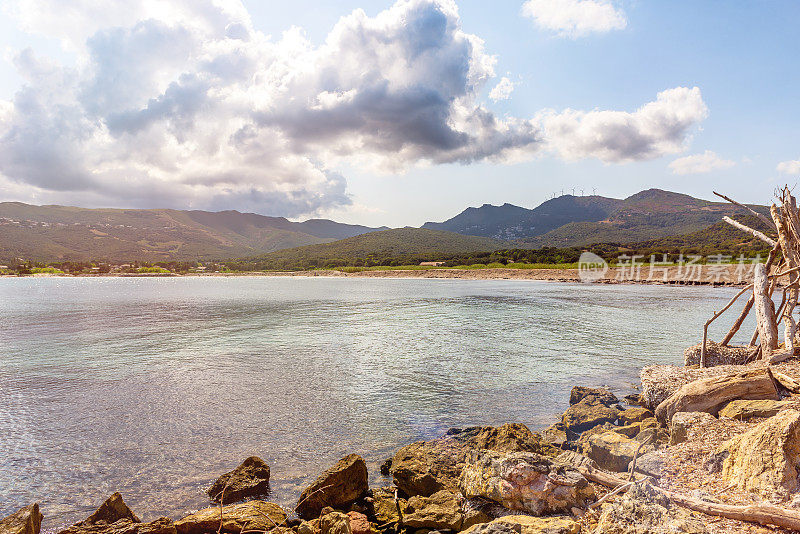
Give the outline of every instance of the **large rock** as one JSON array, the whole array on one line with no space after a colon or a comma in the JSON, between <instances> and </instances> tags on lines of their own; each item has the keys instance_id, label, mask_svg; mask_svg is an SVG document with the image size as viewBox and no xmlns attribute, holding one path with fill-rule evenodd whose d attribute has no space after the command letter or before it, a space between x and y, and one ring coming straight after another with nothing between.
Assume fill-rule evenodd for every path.
<instances>
[{"instance_id":1,"label":"large rock","mask_svg":"<svg viewBox=\"0 0 800 534\"><path fill-rule=\"evenodd\" d=\"M405 514L407 506L407 500L402 498L398 498L396 503L394 499L394 491L390 488L378 488L373 491L373 504L374 514L378 524L398 523L400 519L398 512L398 506L401 513Z\"/></svg>"},{"instance_id":2,"label":"large rock","mask_svg":"<svg viewBox=\"0 0 800 534\"><path fill-rule=\"evenodd\" d=\"M576 386L571 389L569 404L574 405L586 399L604 404L610 406L617 404L620 400L608 390L604 388L592 388L581 386Z\"/></svg>"},{"instance_id":3,"label":"large rock","mask_svg":"<svg viewBox=\"0 0 800 534\"><path fill-rule=\"evenodd\" d=\"M750 354L759 347L755 346L725 346L709 340L706 347L706 354L705 363L706 367L711 367L723 365L742 365L746 363ZM702 343L689 347L684 352L684 365L688 367L700 364L700 358L702 350Z\"/></svg>"},{"instance_id":4,"label":"large rock","mask_svg":"<svg viewBox=\"0 0 800 534\"><path fill-rule=\"evenodd\" d=\"M569 407L564 413L562 417L562 422L565 428L571 432L580 433L605 423L614 423L618 418L621 412L620 410L610 407L593 397L589 396Z\"/></svg>"},{"instance_id":5,"label":"large rock","mask_svg":"<svg viewBox=\"0 0 800 534\"><path fill-rule=\"evenodd\" d=\"M797 407L797 403L790 401L762 400L735 400L730 402L723 408L719 412L719 417L726 417L738 420L743 421L756 417L767 418L775 415L782 410L791 407Z\"/></svg>"},{"instance_id":6,"label":"large rock","mask_svg":"<svg viewBox=\"0 0 800 534\"><path fill-rule=\"evenodd\" d=\"M587 501L594 497L594 491L583 476L572 466L553 462L544 456L533 453L501 453L483 450L470 452L461 477L460 486L461 491L466 498L481 497L498 503L509 509L526 511L536 515L552 514L570 511L574 507L583 507Z\"/></svg>"},{"instance_id":7,"label":"large rock","mask_svg":"<svg viewBox=\"0 0 800 534\"><path fill-rule=\"evenodd\" d=\"M92 514L86 519L60 532L59 534L176 534L176 529L172 521L166 518L160 518L148 523L143 523L124 502L119 492L113 494Z\"/></svg>"},{"instance_id":8,"label":"large rock","mask_svg":"<svg viewBox=\"0 0 800 534\"><path fill-rule=\"evenodd\" d=\"M112 523L107 523L102 520L96 523L74 525L58 534L176 534L176 528L174 524L170 519L163 517L148 523L136 522L126 518L118 520Z\"/></svg>"},{"instance_id":9,"label":"large rock","mask_svg":"<svg viewBox=\"0 0 800 534\"><path fill-rule=\"evenodd\" d=\"M688 440L689 433L691 429L697 426L713 423L716 419L709 414L704 412L676 412L673 416L670 422L669 429L669 445L676 445L684 442Z\"/></svg>"},{"instance_id":10,"label":"large rock","mask_svg":"<svg viewBox=\"0 0 800 534\"><path fill-rule=\"evenodd\" d=\"M416 442L401 448L393 458L391 471L395 485L409 496L419 495L428 496L443 489L456 491L466 456L469 451L484 449L506 452L524 451L554 456L561 452L557 448L543 441L539 435L531 432L525 425L512 423L496 427L474 427L463 429L451 429L444 437L426 442Z\"/></svg>"},{"instance_id":11,"label":"large rock","mask_svg":"<svg viewBox=\"0 0 800 534\"><path fill-rule=\"evenodd\" d=\"M319 524L320 534L352 534L349 517L345 514L335 511L324 515L319 518Z\"/></svg>"},{"instance_id":12,"label":"large rock","mask_svg":"<svg viewBox=\"0 0 800 534\"><path fill-rule=\"evenodd\" d=\"M218 502L222 499L223 504L239 501L247 497L267 495L269 490L270 467L261 459L255 456L251 456L243 461L237 468L219 477L206 492L214 502Z\"/></svg>"},{"instance_id":13,"label":"large rock","mask_svg":"<svg viewBox=\"0 0 800 534\"><path fill-rule=\"evenodd\" d=\"M128 519L135 523L140 522L139 518L132 511L124 502L119 492L115 492L91 515L85 520L77 524L79 525L94 524L101 522L110 524L122 519Z\"/></svg>"},{"instance_id":14,"label":"large rock","mask_svg":"<svg viewBox=\"0 0 800 534\"><path fill-rule=\"evenodd\" d=\"M580 452L597 463L603 469L619 472L627 471L629 464L633 459L641 443L637 440L631 439L617 432L609 431L590 436L582 445ZM640 453L650 452L656 448L649 444L642 447Z\"/></svg>"},{"instance_id":15,"label":"large rock","mask_svg":"<svg viewBox=\"0 0 800 534\"><path fill-rule=\"evenodd\" d=\"M595 532L606 534L704 534L708 532L701 518L682 508L673 504L647 481L643 481L635 483L623 497L613 504L605 504Z\"/></svg>"},{"instance_id":16,"label":"large rock","mask_svg":"<svg viewBox=\"0 0 800 534\"><path fill-rule=\"evenodd\" d=\"M255 500L221 507L217 506L200 510L175 522L175 527L178 534L209 534L217 531L220 526L220 516L222 513L222 531L238 534L247 527L246 530L268 531L276 526L285 526L287 514L279 505L263 501Z\"/></svg>"},{"instance_id":17,"label":"large rock","mask_svg":"<svg viewBox=\"0 0 800 534\"><path fill-rule=\"evenodd\" d=\"M721 446L718 453L729 453L722 465L722 476L730 482L742 489L755 492L767 497L784 496L797 491L800 487L798 483L800 450L800 410L785 410L759 424L750 430L733 438Z\"/></svg>"},{"instance_id":18,"label":"large rock","mask_svg":"<svg viewBox=\"0 0 800 534\"><path fill-rule=\"evenodd\" d=\"M563 424L559 422L541 431L540 433L542 440L560 449L568 449L570 445L570 435L567 433L566 428ZM576 436L573 432L571 436Z\"/></svg>"},{"instance_id":19,"label":"large rock","mask_svg":"<svg viewBox=\"0 0 800 534\"><path fill-rule=\"evenodd\" d=\"M303 491L296 507L297 515L303 519L313 519L319 516L322 509L327 506L334 508L344 508L368 492L368 475L366 466L364 461L359 455L351 454L338 461L336 465L327 470L317 478L315 482Z\"/></svg>"},{"instance_id":20,"label":"large rock","mask_svg":"<svg viewBox=\"0 0 800 534\"><path fill-rule=\"evenodd\" d=\"M643 407L631 407L624 410L619 414L619 420L625 425L641 422L654 417L653 412Z\"/></svg>"},{"instance_id":21,"label":"large rock","mask_svg":"<svg viewBox=\"0 0 800 534\"><path fill-rule=\"evenodd\" d=\"M349 524L352 534L370 534L371 528L368 517L364 514L355 511L351 511L346 514L348 516Z\"/></svg>"},{"instance_id":22,"label":"large rock","mask_svg":"<svg viewBox=\"0 0 800 534\"><path fill-rule=\"evenodd\" d=\"M665 460L665 455L663 450L658 451L652 451L639 456L636 460L635 471L642 474L658 479L662 477ZM632 461L627 471L629 471L634 467Z\"/></svg>"},{"instance_id":23,"label":"large rock","mask_svg":"<svg viewBox=\"0 0 800 534\"><path fill-rule=\"evenodd\" d=\"M464 534L580 534L581 528L579 523L568 517L559 516L551 517L536 517L524 515L509 515L495 519L488 523L478 524L464 531Z\"/></svg>"},{"instance_id":24,"label":"large rock","mask_svg":"<svg viewBox=\"0 0 800 534\"><path fill-rule=\"evenodd\" d=\"M22 508L16 512L0 520L0 534L39 534L41 523L43 516L40 512L38 503L33 504Z\"/></svg>"},{"instance_id":25,"label":"large rock","mask_svg":"<svg viewBox=\"0 0 800 534\"><path fill-rule=\"evenodd\" d=\"M403 518L403 525L416 529L447 530L461 531L464 515L456 495L446 490L442 490L428 497L420 496L411 497L408 501L407 510Z\"/></svg>"}]
</instances>

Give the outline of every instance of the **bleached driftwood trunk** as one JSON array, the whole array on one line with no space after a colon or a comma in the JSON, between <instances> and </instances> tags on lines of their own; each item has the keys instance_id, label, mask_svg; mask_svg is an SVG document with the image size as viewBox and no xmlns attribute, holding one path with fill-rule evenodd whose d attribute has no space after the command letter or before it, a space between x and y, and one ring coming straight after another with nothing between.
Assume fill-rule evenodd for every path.
<instances>
[{"instance_id":1,"label":"bleached driftwood trunk","mask_svg":"<svg viewBox=\"0 0 800 534\"><path fill-rule=\"evenodd\" d=\"M757 238L771 245L771 246L775 246L776 242L761 232L751 228L730 218L724 215L723 220L729 224L752 235Z\"/></svg>"},{"instance_id":2,"label":"bleached driftwood trunk","mask_svg":"<svg viewBox=\"0 0 800 534\"><path fill-rule=\"evenodd\" d=\"M705 412L714 415L728 402L739 399L758 400L764 399L779 400L779 396L771 375L768 370L763 368L744 372L717 376L696 380L685 385L657 406L654 414L660 423L668 425L673 415L678 412Z\"/></svg>"},{"instance_id":3,"label":"bleached driftwood trunk","mask_svg":"<svg viewBox=\"0 0 800 534\"><path fill-rule=\"evenodd\" d=\"M771 214L776 225L779 239L785 262L785 268L792 269L800 265L800 259L792 241L798 237L797 232L800 226L798 222L796 205L792 196L785 189L782 194L782 208L777 208L774 204L771 208ZM786 304L782 314L784 325L784 337L785 351L790 354L794 354L797 327L793 314L798 298L798 291L797 287L798 275L796 271L789 275L789 283Z\"/></svg>"},{"instance_id":4,"label":"bleached driftwood trunk","mask_svg":"<svg viewBox=\"0 0 800 534\"><path fill-rule=\"evenodd\" d=\"M765 503L761 503L749 505L731 505L716 503L692 497L661 488L655 488L677 505L712 516L723 517L731 519L796 530L800 528L800 511ZM586 479L610 488L619 488L629 483L619 477L590 466L575 465L575 467Z\"/></svg>"},{"instance_id":5,"label":"bleached driftwood trunk","mask_svg":"<svg viewBox=\"0 0 800 534\"><path fill-rule=\"evenodd\" d=\"M778 335L773 306L770 296L770 288L765 266L762 264L757 264L754 269L754 305L756 312L757 328L762 348L762 353L765 357L770 355L778 346Z\"/></svg>"}]
</instances>

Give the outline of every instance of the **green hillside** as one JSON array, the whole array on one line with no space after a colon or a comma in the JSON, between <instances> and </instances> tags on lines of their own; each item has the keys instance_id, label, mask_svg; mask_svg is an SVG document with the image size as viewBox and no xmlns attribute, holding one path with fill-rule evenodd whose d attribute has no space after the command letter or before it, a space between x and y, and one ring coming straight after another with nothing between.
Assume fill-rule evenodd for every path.
<instances>
[{"instance_id":1,"label":"green hillside","mask_svg":"<svg viewBox=\"0 0 800 534\"><path fill-rule=\"evenodd\" d=\"M319 219L298 223L279 217L271 217L234 211L214 212L160 209L146 210L122 209L89 209L59 206L35 206L13 202L0 203L0 261L11 261L18 258L35 261L85 261L89 260L130 261L181 261L229 259L311 244L323 243L376 230L365 226L349 225Z\"/></svg>"},{"instance_id":2,"label":"green hillside","mask_svg":"<svg viewBox=\"0 0 800 534\"><path fill-rule=\"evenodd\" d=\"M403 228L373 232L330 243L302 247L278 251L269 254L227 263L231 266L249 270L294 270L346 266L399 265L414 264L424 261L444 260L454 255L482 251L490 251L508 247L508 242L482 237L466 236L450 232L415 228Z\"/></svg>"}]
</instances>

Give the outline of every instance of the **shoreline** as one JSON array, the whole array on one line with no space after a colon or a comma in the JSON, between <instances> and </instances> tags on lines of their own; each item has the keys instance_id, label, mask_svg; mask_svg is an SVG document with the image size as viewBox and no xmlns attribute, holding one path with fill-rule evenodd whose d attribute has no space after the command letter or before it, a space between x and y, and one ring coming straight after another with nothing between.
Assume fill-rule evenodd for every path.
<instances>
[{"instance_id":1,"label":"shoreline","mask_svg":"<svg viewBox=\"0 0 800 534\"><path fill-rule=\"evenodd\" d=\"M439 438L403 445L380 466L385 485L376 489L354 471L368 473L362 457L356 453L344 456L301 493L297 508L269 503L269 495L257 492L225 502L225 507L210 502L208 508L187 512L183 518L153 518L122 525L114 516L97 525L90 524L95 514L82 523L41 530L46 533L71 534L203 534L213 534L208 525L219 525L219 519L210 516L224 512L226 521L233 521L233 530L223 529L222 534L235 534L242 521L252 521L250 506L273 506L283 523L270 520L263 530L275 534L338 534L322 527L324 517L334 514L350 524L350 534L421 534L433 528L424 522L441 522L435 530L473 533L474 526L503 520L510 511L502 507L486 511L475 503L495 495L480 483L466 483L462 470L485 470L489 458L524 462L524 454L535 453L538 468L557 470L561 478L565 471L586 476L592 496L583 501L576 494L570 507L532 516L540 517L544 527L564 521L571 533L593 533L601 525L624 526L626 519L649 520L648 516L624 518L631 499L644 512L661 521L712 520L720 529L705 531L709 534L735 532L768 533L777 530L738 519L690 514L678 506L667 507L667 517L645 498L622 494L610 499L610 488L592 477L592 473L614 477L626 476L624 469L632 460L637 484L652 484L657 490L682 495L699 486L705 488L699 495L725 496L722 502L736 506L748 506L753 496L744 488L731 486L714 473L705 473L699 452L712 455L719 445L778 415L751 415L747 419L693 412L691 421L664 426L651 396L666 397L687 384L710 377L766 370L767 362L759 361L744 365L723 365L701 369L677 366L655 365L642 368L640 394L618 398L605 387L574 386L569 393L570 405L558 422L543 430L531 431L524 424L511 422L495 427L485 426L451 429ZM355 483L364 486L360 498L332 502L324 500L300 507L308 497L321 488ZM256 463L268 479L257 480L259 487L269 487L269 467L259 458L252 456L231 472L221 475L212 488L236 472L240 478L252 477L246 465ZM800 380L800 364L794 359L771 367ZM461 515L459 528L447 528L450 520L440 509L456 505ZM134 515L117 492L105 503ZM506 520L525 522L531 511L522 507ZM587 505L598 499L610 500L594 512ZM795 412L800 408L800 398L783 409ZM669 376L645 376L650 368ZM398 519L386 509L403 510ZM367 524L366 530L356 531L356 523ZM378 529L377 521L391 522ZM474 521L465 527L471 513ZM454 462L450 469L441 463ZM477 453L477 464L471 458Z\"/></svg>"},{"instance_id":2,"label":"shoreline","mask_svg":"<svg viewBox=\"0 0 800 534\"><path fill-rule=\"evenodd\" d=\"M589 282L584 282L578 269L541 268L535 269L511 268L463 269L445 268L417 269L388 269L347 272L336 270L276 271L233 272L227 273L114 273L92 274L54 274L46 273L20 276L30 278L154 278L187 277L207 278L218 277L305 277L415 279L505 280L524 280L575 283L663 285L681 286L745 287L752 279L752 272L749 268L743 273L738 265L723 265L704 271L688 273L681 272L679 267L671 266L656 272L648 272L647 267L639 272L631 272L629 267L612 267L603 275ZM0 275L0 278L21 278L16 275Z\"/></svg>"}]
</instances>

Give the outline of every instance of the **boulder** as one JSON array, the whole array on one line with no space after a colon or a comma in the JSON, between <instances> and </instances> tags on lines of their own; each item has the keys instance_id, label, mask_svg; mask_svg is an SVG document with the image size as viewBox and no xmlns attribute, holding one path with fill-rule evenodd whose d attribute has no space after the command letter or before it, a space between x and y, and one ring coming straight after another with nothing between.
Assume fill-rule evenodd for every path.
<instances>
[{"instance_id":1,"label":"boulder","mask_svg":"<svg viewBox=\"0 0 800 534\"><path fill-rule=\"evenodd\" d=\"M644 421L650 418L654 418L653 412L643 407L631 407L619 413L619 420L625 425Z\"/></svg>"},{"instance_id":2,"label":"boulder","mask_svg":"<svg viewBox=\"0 0 800 534\"><path fill-rule=\"evenodd\" d=\"M563 424L559 422L547 428L540 433L543 441L561 449L565 449L569 447L570 437L567 433L566 428Z\"/></svg>"},{"instance_id":3,"label":"boulder","mask_svg":"<svg viewBox=\"0 0 800 534\"><path fill-rule=\"evenodd\" d=\"M365 514L354 511L351 511L346 514L348 516L350 528L352 534L370 534L371 528L368 518Z\"/></svg>"},{"instance_id":4,"label":"boulder","mask_svg":"<svg viewBox=\"0 0 800 534\"><path fill-rule=\"evenodd\" d=\"M733 438L721 446L717 453L729 453L722 465L722 476L741 489L755 492L767 497L784 496L798 491L800 487L798 483L800 450L800 411L789 409L781 412L757 425L750 430Z\"/></svg>"},{"instance_id":5,"label":"boulder","mask_svg":"<svg viewBox=\"0 0 800 534\"><path fill-rule=\"evenodd\" d=\"M60 532L59 534L176 534L176 528L174 524L170 519L163 517L148 523L135 522L127 518L120 519L112 523L107 523L101 520L96 523L87 523L74 525Z\"/></svg>"},{"instance_id":6,"label":"boulder","mask_svg":"<svg viewBox=\"0 0 800 534\"><path fill-rule=\"evenodd\" d=\"M761 400L735 400L730 402L723 408L719 412L719 417L726 417L737 420L744 421L756 417L766 418L771 417L784 409L792 407L797 407L797 404L791 401Z\"/></svg>"},{"instance_id":7,"label":"boulder","mask_svg":"<svg viewBox=\"0 0 800 534\"><path fill-rule=\"evenodd\" d=\"M407 500L399 497L396 504L394 500L394 490L391 488L380 488L373 491L373 505L375 518L379 524L397 523L400 519L397 508L399 506L401 513L405 514L407 506Z\"/></svg>"},{"instance_id":8,"label":"boulder","mask_svg":"<svg viewBox=\"0 0 800 534\"><path fill-rule=\"evenodd\" d=\"M0 520L0 534L39 534L43 516L40 512L38 502L22 508L14 513Z\"/></svg>"},{"instance_id":9,"label":"boulder","mask_svg":"<svg viewBox=\"0 0 800 534\"><path fill-rule=\"evenodd\" d=\"M747 361L751 353L759 347L755 346L727 346L708 340L706 348L706 356L705 363L706 367L711 367L723 365L744 365ZM689 347L684 352L684 365L688 367L700 364L700 358L702 350L702 343Z\"/></svg>"},{"instance_id":10,"label":"boulder","mask_svg":"<svg viewBox=\"0 0 800 534\"><path fill-rule=\"evenodd\" d=\"M395 485L408 496L420 495L427 496L444 489L456 492L466 456L469 451L484 449L506 452L526 451L551 456L557 455L560 451L548 443L544 442L539 434L532 433L525 425L512 423L496 427L474 427L463 429L451 429L444 437L426 442L416 442L399 449L393 459L391 471Z\"/></svg>"},{"instance_id":11,"label":"boulder","mask_svg":"<svg viewBox=\"0 0 800 534\"><path fill-rule=\"evenodd\" d=\"M696 516L687 510L673 504L646 480L635 483L625 495L614 503L603 505L602 512L595 531L605 534L627 534L631 533L642 534L708 534L708 532L700 515Z\"/></svg>"},{"instance_id":12,"label":"boulder","mask_svg":"<svg viewBox=\"0 0 800 534\"><path fill-rule=\"evenodd\" d=\"M554 459L553 462L575 467L590 467L595 469L599 469L598 464L593 460L577 452L571 451L566 451Z\"/></svg>"},{"instance_id":13,"label":"boulder","mask_svg":"<svg viewBox=\"0 0 800 534\"><path fill-rule=\"evenodd\" d=\"M640 445L639 441L628 438L618 432L609 431L592 435L582 444L580 452L597 463L601 469L618 472L627 471L628 467ZM642 447L640 453L645 453L656 449L653 445L648 444Z\"/></svg>"},{"instance_id":14,"label":"boulder","mask_svg":"<svg viewBox=\"0 0 800 534\"><path fill-rule=\"evenodd\" d=\"M326 506L330 506L334 508L343 508L365 495L368 490L368 476L365 461L358 455L352 454L343 458L334 466L325 471L307 488L301 493L296 510L299 517L303 519L313 519L319 516L322 509Z\"/></svg>"},{"instance_id":15,"label":"boulder","mask_svg":"<svg viewBox=\"0 0 800 534\"><path fill-rule=\"evenodd\" d=\"M175 522L174 526L178 534L205 534L216 532L220 526L220 513L222 513L222 531L238 534L244 529L266 531L285 524L287 514L278 504L256 500L221 507L217 506L200 510Z\"/></svg>"},{"instance_id":16,"label":"boulder","mask_svg":"<svg viewBox=\"0 0 800 534\"><path fill-rule=\"evenodd\" d=\"M675 445L687 441L690 429L698 425L713 423L716 419L709 414L704 412L676 412L672 418L669 427L669 445Z\"/></svg>"},{"instance_id":17,"label":"boulder","mask_svg":"<svg viewBox=\"0 0 800 534\"><path fill-rule=\"evenodd\" d=\"M509 509L526 511L536 515L552 514L570 511L572 507L583 507L587 501L594 497L594 491L583 476L572 466L554 462L544 456L533 453L502 453L484 450L470 452L460 480L460 490L466 498L480 497L496 502Z\"/></svg>"},{"instance_id":18,"label":"boulder","mask_svg":"<svg viewBox=\"0 0 800 534\"><path fill-rule=\"evenodd\" d=\"M406 512L403 518L403 525L416 529L446 530L461 531L464 517L457 495L447 490L441 490L428 497L416 496L409 498Z\"/></svg>"},{"instance_id":19,"label":"boulder","mask_svg":"<svg viewBox=\"0 0 800 534\"><path fill-rule=\"evenodd\" d=\"M595 402L598 402L610 406L618 404L619 399L608 390L605 388L592 388L580 386L576 386L571 389L569 404L574 405L585 399L589 399Z\"/></svg>"},{"instance_id":20,"label":"boulder","mask_svg":"<svg viewBox=\"0 0 800 534\"><path fill-rule=\"evenodd\" d=\"M495 519L488 523L478 524L464 531L464 534L580 534L581 528L579 523L568 517L559 516L549 517L536 517L524 515L509 515Z\"/></svg>"},{"instance_id":21,"label":"boulder","mask_svg":"<svg viewBox=\"0 0 800 534\"><path fill-rule=\"evenodd\" d=\"M352 534L349 517L345 514L333 511L323 515L319 519L319 526L320 534Z\"/></svg>"},{"instance_id":22,"label":"boulder","mask_svg":"<svg viewBox=\"0 0 800 534\"><path fill-rule=\"evenodd\" d=\"M567 430L577 433L580 433L605 423L614 423L618 418L621 411L615 408L610 407L604 404L593 397L586 397L577 403L569 407L564 413L562 417L562 423Z\"/></svg>"},{"instance_id":23,"label":"boulder","mask_svg":"<svg viewBox=\"0 0 800 534\"><path fill-rule=\"evenodd\" d=\"M243 461L237 468L219 477L206 492L214 502L219 502L221 498L224 504L238 501L248 497L267 495L269 490L270 467L261 459L255 456L251 456Z\"/></svg>"},{"instance_id":24,"label":"boulder","mask_svg":"<svg viewBox=\"0 0 800 534\"><path fill-rule=\"evenodd\" d=\"M160 518L148 523L143 523L124 502L120 494L116 492L109 497L98 509L86 519L60 532L59 534L176 534L176 529L172 521L166 518Z\"/></svg>"},{"instance_id":25,"label":"boulder","mask_svg":"<svg viewBox=\"0 0 800 534\"><path fill-rule=\"evenodd\" d=\"M88 525L103 522L109 524L113 523L121 519L128 519L132 522L139 524L140 520L124 502L119 492L115 492L92 514L85 520L76 525Z\"/></svg>"},{"instance_id":26,"label":"boulder","mask_svg":"<svg viewBox=\"0 0 800 534\"><path fill-rule=\"evenodd\" d=\"M642 474L658 479L662 476L665 459L664 450L660 451L653 451L640 455L636 460L635 471ZM633 462L632 461L628 468L628 472L631 469Z\"/></svg>"}]
</instances>

